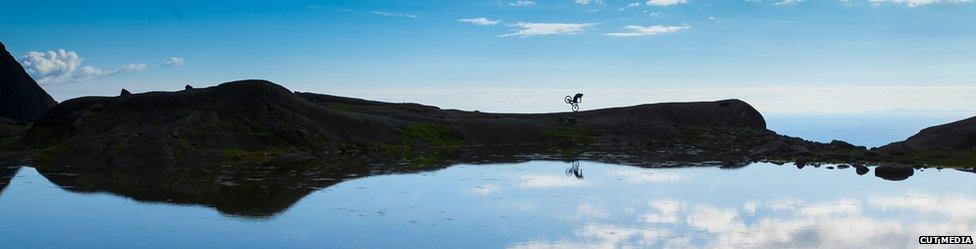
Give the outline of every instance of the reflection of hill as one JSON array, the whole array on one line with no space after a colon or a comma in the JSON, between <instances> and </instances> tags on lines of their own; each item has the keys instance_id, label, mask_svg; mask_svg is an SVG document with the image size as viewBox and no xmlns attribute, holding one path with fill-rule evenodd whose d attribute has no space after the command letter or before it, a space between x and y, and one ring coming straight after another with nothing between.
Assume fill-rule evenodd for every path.
<instances>
[{"instance_id":1,"label":"reflection of hill","mask_svg":"<svg viewBox=\"0 0 976 249\"><path fill-rule=\"evenodd\" d=\"M0 194L2 194L3 190L8 186L10 182L12 177L14 177L21 167L17 166L13 167L4 166L0 166Z\"/></svg>"},{"instance_id":2,"label":"reflection of hill","mask_svg":"<svg viewBox=\"0 0 976 249\"><path fill-rule=\"evenodd\" d=\"M161 202L177 204L191 204L209 206L229 215L259 218L272 216L287 209L299 200L315 190L325 188L349 179L390 172L382 168L369 166L364 163L277 162L277 163L250 164L230 166L198 166L158 168L113 167L96 169L64 168L57 169L45 168L38 168L39 172L53 183L68 191L85 193L94 192L106 192L145 202Z\"/></svg>"},{"instance_id":3,"label":"reflection of hill","mask_svg":"<svg viewBox=\"0 0 976 249\"><path fill-rule=\"evenodd\" d=\"M227 215L261 218L273 216L287 209L305 196L318 189L326 188L346 180L374 175L423 172L441 169L459 163L511 163L542 159L570 160L566 158L536 154L503 153L491 149L499 154L460 153L451 158L462 158L455 160L444 160L422 165L413 164L405 165L394 162L360 158L341 161L285 161L239 164L231 166L204 163L190 166L144 167L37 167L38 172L53 183L68 191L84 193L105 192L144 202L156 202L210 206ZM609 162L598 157L593 160ZM15 174L16 168L9 175Z\"/></svg>"}]
</instances>

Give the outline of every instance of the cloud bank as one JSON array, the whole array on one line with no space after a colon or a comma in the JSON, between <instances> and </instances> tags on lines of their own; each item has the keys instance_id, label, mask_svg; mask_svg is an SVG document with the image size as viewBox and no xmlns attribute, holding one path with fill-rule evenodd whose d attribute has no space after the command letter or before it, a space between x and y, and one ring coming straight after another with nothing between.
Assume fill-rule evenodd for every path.
<instances>
[{"instance_id":1,"label":"cloud bank","mask_svg":"<svg viewBox=\"0 0 976 249\"><path fill-rule=\"evenodd\" d=\"M404 13L398 13L379 11L371 11L370 13L377 15L393 17L415 18L419 18L419 15Z\"/></svg>"},{"instance_id":2,"label":"cloud bank","mask_svg":"<svg viewBox=\"0 0 976 249\"><path fill-rule=\"evenodd\" d=\"M648 36L653 35L657 35L677 32L691 27L683 25L681 26L672 26L662 25L646 26L630 25L625 27L627 29L631 31L629 32L610 33L604 34L609 36L628 37Z\"/></svg>"},{"instance_id":3,"label":"cloud bank","mask_svg":"<svg viewBox=\"0 0 976 249\"><path fill-rule=\"evenodd\" d=\"M527 7L534 6L537 4L533 1L527 0L520 0L516 1L509 3L509 6L518 7Z\"/></svg>"},{"instance_id":4,"label":"cloud bank","mask_svg":"<svg viewBox=\"0 0 976 249\"><path fill-rule=\"evenodd\" d=\"M468 23L479 26L488 26L495 25L501 22L500 20L492 20L484 17L480 17L478 18L472 18L458 19L459 22L463 22Z\"/></svg>"},{"instance_id":5,"label":"cloud bank","mask_svg":"<svg viewBox=\"0 0 976 249\"><path fill-rule=\"evenodd\" d=\"M35 79L39 84L47 85L52 84L61 84L81 82L104 76L110 76L127 73L138 72L143 71L151 67L168 66L179 66L183 64L183 58L173 57L159 65L151 66L145 63L132 63L125 65L113 70L107 70L91 66L83 65L85 60L76 53L78 52L62 49L55 51L48 51L44 52L30 51L22 57L19 61L31 77Z\"/></svg>"},{"instance_id":6,"label":"cloud bank","mask_svg":"<svg viewBox=\"0 0 976 249\"><path fill-rule=\"evenodd\" d=\"M597 23L542 23L521 22L511 25L519 29L516 32L507 34L500 35L500 37L517 36L527 36L550 35L572 35L579 34L583 31L597 25Z\"/></svg>"},{"instance_id":7,"label":"cloud bank","mask_svg":"<svg viewBox=\"0 0 976 249\"><path fill-rule=\"evenodd\" d=\"M868 2L876 5L885 4L898 4L905 5L912 8L926 5L948 3L954 4L969 3L973 3L975 0L868 0Z\"/></svg>"},{"instance_id":8,"label":"cloud bank","mask_svg":"<svg viewBox=\"0 0 976 249\"><path fill-rule=\"evenodd\" d=\"M690 1L686 0L650 0L646 2L647 5L652 6L670 6L688 3Z\"/></svg>"}]
</instances>

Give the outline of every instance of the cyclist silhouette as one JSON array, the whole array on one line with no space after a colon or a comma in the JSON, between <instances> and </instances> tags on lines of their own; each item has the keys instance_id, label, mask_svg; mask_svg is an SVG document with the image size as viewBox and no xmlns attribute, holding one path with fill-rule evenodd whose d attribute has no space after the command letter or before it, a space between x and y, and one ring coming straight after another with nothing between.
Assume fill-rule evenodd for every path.
<instances>
[{"instance_id":1,"label":"cyclist silhouette","mask_svg":"<svg viewBox=\"0 0 976 249\"><path fill-rule=\"evenodd\" d=\"M566 96L564 100L566 103L571 105L572 107L571 108L573 112L577 112L579 109L579 103L581 103L583 95L582 93L578 93L573 96Z\"/></svg>"}]
</instances>

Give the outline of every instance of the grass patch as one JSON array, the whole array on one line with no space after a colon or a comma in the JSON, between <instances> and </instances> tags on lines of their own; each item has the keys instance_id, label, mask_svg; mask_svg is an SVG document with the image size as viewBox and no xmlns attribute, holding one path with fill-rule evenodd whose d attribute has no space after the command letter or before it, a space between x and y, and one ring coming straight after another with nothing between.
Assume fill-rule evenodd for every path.
<instances>
[{"instance_id":1,"label":"grass patch","mask_svg":"<svg viewBox=\"0 0 976 249\"><path fill-rule=\"evenodd\" d=\"M265 162L284 156L299 152L295 149L290 147L271 147L260 150L245 150L237 148L227 148L221 149L217 152L221 157L235 161L248 162Z\"/></svg>"},{"instance_id":2,"label":"grass patch","mask_svg":"<svg viewBox=\"0 0 976 249\"><path fill-rule=\"evenodd\" d=\"M886 161L892 161L907 164L924 166L943 167L976 167L976 150L966 150L962 151L921 151L899 155L893 155L885 157Z\"/></svg>"},{"instance_id":3,"label":"grass patch","mask_svg":"<svg viewBox=\"0 0 976 249\"><path fill-rule=\"evenodd\" d=\"M409 147L415 147L419 145L426 145L432 147L459 147L464 145L464 141L452 134L447 126L441 124L427 123L415 123L399 135L399 140L401 145Z\"/></svg>"},{"instance_id":4,"label":"grass patch","mask_svg":"<svg viewBox=\"0 0 976 249\"><path fill-rule=\"evenodd\" d=\"M564 128L560 128L560 129L544 131L542 134L544 139L549 142L555 142L559 144L564 144L569 141L573 145L586 145L592 143L596 137L602 134L601 132L595 130Z\"/></svg>"},{"instance_id":5,"label":"grass patch","mask_svg":"<svg viewBox=\"0 0 976 249\"><path fill-rule=\"evenodd\" d=\"M67 152L69 148L66 144L60 143L55 145L41 151L37 156L37 163L41 165L53 165L59 156Z\"/></svg>"}]
</instances>

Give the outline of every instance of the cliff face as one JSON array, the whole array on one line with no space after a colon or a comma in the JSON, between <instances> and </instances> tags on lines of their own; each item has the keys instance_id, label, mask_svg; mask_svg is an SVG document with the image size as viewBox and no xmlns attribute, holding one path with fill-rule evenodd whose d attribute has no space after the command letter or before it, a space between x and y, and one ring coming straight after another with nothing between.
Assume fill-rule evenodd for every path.
<instances>
[{"instance_id":1,"label":"cliff face","mask_svg":"<svg viewBox=\"0 0 976 249\"><path fill-rule=\"evenodd\" d=\"M40 87L27 73L24 69L0 42L0 118L5 118L20 121L30 121L38 118L51 108L58 103Z\"/></svg>"},{"instance_id":2,"label":"cliff face","mask_svg":"<svg viewBox=\"0 0 976 249\"><path fill-rule=\"evenodd\" d=\"M660 152L663 148L674 151L650 157L646 160L721 161L726 159L743 160L748 156L764 156L768 154L790 155L803 152L802 146L825 146L786 139L768 130L761 114L745 102L734 100L706 102L652 104L587 111L577 113L507 114L443 110L433 106L388 103L308 93L296 93L270 82L258 80L245 80L211 87L172 92L155 92L109 97L87 97L69 100L55 107L36 122L23 139L37 152L36 160L49 163L80 165L140 165L230 158L234 160L263 159L296 154L327 156L373 153L429 156L423 151L440 149L509 146L532 146L563 151L616 151L628 150L632 153ZM750 151L777 140L785 140L774 150Z\"/></svg>"}]
</instances>

